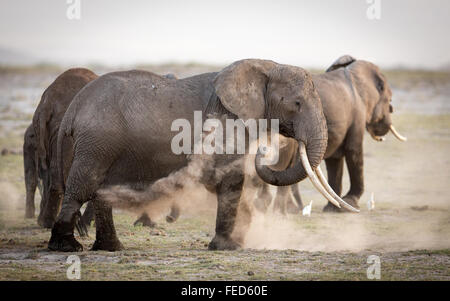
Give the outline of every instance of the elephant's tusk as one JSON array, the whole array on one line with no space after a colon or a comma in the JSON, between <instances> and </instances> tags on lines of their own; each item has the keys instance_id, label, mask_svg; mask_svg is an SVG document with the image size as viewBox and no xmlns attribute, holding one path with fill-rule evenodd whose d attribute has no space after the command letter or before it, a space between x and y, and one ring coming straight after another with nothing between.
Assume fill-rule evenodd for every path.
<instances>
[{"instance_id":1,"label":"elephant's tusk","mask_svg":"<svg viewBox=\"0 0 450 301\"><path fill-rule=\"evenodd\" d=\"M336 207L341 208L340 204L328 193L317 178L316 174L313 172L312 168L309 163L309 160L307 156L305 144L304 143L299 141L299 149L300 159L305 170L308 176L312 183L315 187L329 202L333 203Z\"/></svg>"},{"instance_id":2,"label":"elephant's tusk","mask_svg":"<svg viewBox=\"0 0 450 301\"><path fill-rule=\"evenodd\" d=\"M315 170L317 176L324 187L327 191L334 199L338 201L340 205L352 212L358 213L361 211L360 210L353 207L340 198L329 185L326 179L321 170L320 166L318 166Z\"/></svg>"},{"instance_id":3,"label":"elephant's tusk","mask_svg":"<svg viewBox=\"0 0 450 301\"><path fill-rule=\"evenodd\" d=\"M407 137L402 136L402 135L397 132L393 125L391 125L390 128L390 130L396 138L403 142L407 141Z\"/></svg>"}]
</instances>

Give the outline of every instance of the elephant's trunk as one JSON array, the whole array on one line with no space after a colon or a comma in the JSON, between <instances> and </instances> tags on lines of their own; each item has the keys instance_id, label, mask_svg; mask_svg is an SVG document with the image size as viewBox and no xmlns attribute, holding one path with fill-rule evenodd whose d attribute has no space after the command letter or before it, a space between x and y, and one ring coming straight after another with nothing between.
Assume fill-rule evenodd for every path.
<instances>
[{"instance_id":1,"label":"elephant's trunk","mask_svg":"<svg viewBox=\"0 0 450 301\"><path fill-rule=\"evenodd\" d=\"M265 165L261 165L262 154L258 151L255 160L255 167L258 174L261 179L267 183L277 186L286 186L291 185L297 183L301 181L307 177L307 173L304 167L300 161L299 161L292 167L282 171L276 171L272 169ZM308 147L306 152L309 159L309 163L312 168L316 168L320 163L322 159L324 153L319 150L326 147L327 141L325 140L317 140L310 144L313 146ZM298 140L299 144L304 142L299 141Z\"/></svg>"},{"instance_id":2,"label":"elephant's trunk","mask_svg":"<svg viewBox=\"0 0 450 301\"><path fill-rule=\"evenodd\" d=\"M319 165L325 153L327 145L328 135L325 119L321 113L322 117L318 116L316 123L305 126L300 124L296 126L295 136L299 145L304 143L306 146L306 154L309 160L310 166L314 169ZM301 162L299 161L292 167L282 171L276 171L271 169L267 166L261 164L261 160L262 156L258 150L255 160L255 167L258 174L262 180L272 185L279 186L285 186L297 183L307 177L307 173ZM310 133L314 133L311 135L307 135Z\"/></svg>"},{"instance_id":3,"label":"elephant's trunk","mask_svg":"<svg viewBox=\"0 0 450 301\"><path fill-rule=\"evenodd\" d=\"M255 160L255 167L258 174L264 181L272 185L281 186L292 185L302 180L308 176L315 188L330 202L340 209L342 206L348 210L354 212L359 212L359 210L351 206L341 199L332 189L328 184L321 171L319 166L327 147L327 131L326 125L318 130L316 129L319 134L313 138L305 139L297 139L299 147L299 152L300 160L292 167L283 171L275 171L260 163L262 156L258 150ZM308 141L307 147L303 141L304 140ZM301 137L300 135L296 135L296 137Z\"/></svg>"}]
</instances>

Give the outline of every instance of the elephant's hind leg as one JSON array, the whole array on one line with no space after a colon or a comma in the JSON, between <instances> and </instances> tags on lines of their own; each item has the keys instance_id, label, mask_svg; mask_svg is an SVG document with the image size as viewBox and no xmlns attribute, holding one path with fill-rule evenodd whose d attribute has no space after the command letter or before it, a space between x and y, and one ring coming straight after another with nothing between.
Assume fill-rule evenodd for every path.
<instances>
[{"instance_id":1,"label":"elephant's hind leg","mask_svg":"<svg viewBox=\"0 0 450 301\"><path fill-rule=\"evenodd\" d=\"M108 203L98 198L91 201L95 210L96 235L96 239L93 245L91 250L95 251L95 250L118 251L123 249L123 246L117 237L117 236L113 221L112 208Z\"/></svg>"},{"instance_id":2,"label":"elephant's hind leg","mask_svg":"<svg viewBox=\"0 0 450 301\"><path fill-rule=\"evenodd\" d=\"M50 240L48 246L49 250L70 252L75 251L83 251L83 246L74 239L74 228L76 224L81 216L80 209L84 202L89 201L103 180L106 168L99 166L100 160L91 159L93 160L74 160L67 179L67 183L61 210L53 227Z\"/></svg>"}]
</instances>

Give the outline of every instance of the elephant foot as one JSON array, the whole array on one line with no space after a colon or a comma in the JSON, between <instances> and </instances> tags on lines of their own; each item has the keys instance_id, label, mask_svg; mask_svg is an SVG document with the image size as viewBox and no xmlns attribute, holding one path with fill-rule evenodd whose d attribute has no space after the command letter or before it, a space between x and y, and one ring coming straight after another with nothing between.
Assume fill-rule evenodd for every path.
<instances>
[{"instance_id":1,"label":"elephant foot","mask_svg":"<svg viewBox=\"0 0 450 301\"><path fill-rule=\"evenodd\" d=\"M73 235L66 235L62 236L54 235L52 232L52 235L48 245L48 249L52 251L73 252L78 252L83 251L83 246L78 242L76 240Z\"/></svg>"},{"instance_id":2,"label":"elephant foot","mask_svg":"<svg viewBox=\"0 0 450 301\"><path fill-rule=\"evenodd\" d=\"M138 226L141 225L147 227L153 228L156 227L157 224L151 220L149 216L145 214L143 214L139 219L134 222L134 226Z\"/></svg>"},{"instance_id":3,"label":"elephant foot","mask_svg":"<svg viewBox=\"0 0 450 301\"><path fill-rule=\"evenodd\" d=\"M67 222L57 221L52 228L51 237L48 244L48 249L52 251L73 252L83 251L83 246L74 238L73 231L74 227L75 217L73 217L71 222Z\"/></svg>"},{"instance_id":4,"label":"elephant foot","mask_svg":"<svg viewBox=\"0 0 450 301\"><path fill-rule=\"evenodd\" d=\"M111 252L123 250L124 248L121 242L115 237L116 238L106 239L96 239L91 249L91 251L95 251L100 250L109 251Z\"/></svg>"},{"instance_id":5,"label":"elephant foot","mask_svg":"<svg viewBox=\"0 0 450 301\"><path fill-rule=\"evenodd\" d=\"M166 216L166 220L168 223L172 223L176 221L177 219L178 218L170 215L168 215Z\"/></svg>"},{"instance_id":6,"label":"elephant foot","mask_svg":"<svg viewBox=\"0 0 450 301\"><path fill-rule=\"evenodd\" d=\"M340 213L351 212L341 206L341 208L337 208L337 207L330 203L329 203L323 208L323 212L335 212ZM343 199L344 201L353 207L357 209L359 209L358 200L358 198L351 196L345 196Z\"/></svg>"},{"instance_id":7,"label":"elephant foot","mask_svg":"<svg viewBox=\"0 0 450 301\"><path fill-rule=\"evenodd\" d=\"M342 209L338 208L334 205L331 203L329 201L325 207L324 205L323 212L330 213L334 213L341 212L340 210Z\"/></svg>"},{"instance_id":8,"label":"elephant foot","mask_svg":"<svg viewBox=\"0 0 450 301\"><path fill-rule=\"evenodd\" d=\"M241 245L230 238L227 238L222 236L216 235L210 243L209 242L208 249L211 250L235 250L241 248Z\"/></svg>"}]
</instances>

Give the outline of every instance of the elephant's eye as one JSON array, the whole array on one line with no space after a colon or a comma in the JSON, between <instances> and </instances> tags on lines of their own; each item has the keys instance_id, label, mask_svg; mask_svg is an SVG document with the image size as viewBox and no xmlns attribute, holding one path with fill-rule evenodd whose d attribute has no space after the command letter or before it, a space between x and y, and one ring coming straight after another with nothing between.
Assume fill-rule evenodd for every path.
<instances>
[{"instance_id":1,"label":"elephant's eye","mask_svg":"<svg viewBox=\"0 0 450 301\"><path fill-rule=\"evenodd\" d=\"M300 101L297 101L295 102L296 106L300 107Z\"/></svg>"},{"instance_id":2,"label":"elephant's eye","mask_svg":"<svg viewBox=\"0 0 450 301\"><path fill-rule=\"evenodd\" d=\"M389 105L389 109L390 113L393 113L393 109L392 105Z\"/></svg>"},{"instance_id":3,"label":"elephant's eye","mask_svg":"<svg viewBox=\"0 0 450 301\"><path fill-rule=\"evenodd\" d=\"M284 101L284 96L282 96L280 100L280 101Z\"/></svg>"}]
</instances>

